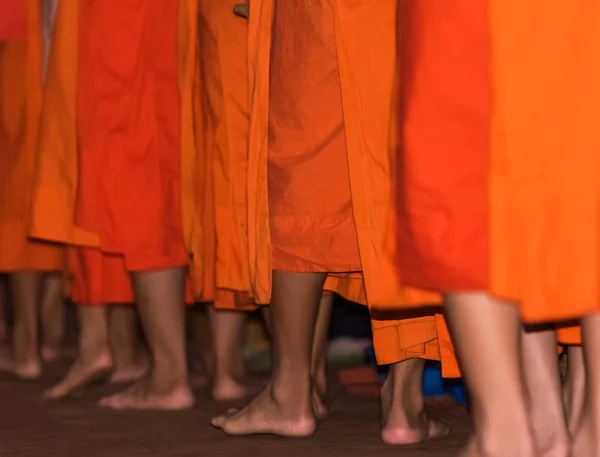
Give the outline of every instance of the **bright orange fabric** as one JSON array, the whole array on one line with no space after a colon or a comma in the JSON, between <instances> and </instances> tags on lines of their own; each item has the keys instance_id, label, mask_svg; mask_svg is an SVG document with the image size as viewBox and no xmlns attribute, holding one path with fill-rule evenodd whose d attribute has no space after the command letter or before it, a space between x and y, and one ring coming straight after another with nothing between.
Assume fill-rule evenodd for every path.
<instances>
[{"instance_id":1,"label":"bright orange fabric","mask_svg":"<svg viewBox=\"0 0 600 457\"><path fill-rule=\"evenodd\" d=\"M135 302L130 277L127 271L124 259L121 255L110 255L96 248L83 248L79 247L72 250L70 254L70 263L73 278L72 291L72 298L73 302L83 306L103 306L107 304L117 303L122 304Z\"/></svg>"},{"instance_id":2,"label":"bright orange fabric","mask_svg":"<svg viewBox=\"0 0 600 457\"><path fill-rule=\"evenodd\" d=\"M27 31L27 9L26 0L0 0L0 41L13 40L21 40L25 38Z\"/></svg>"},{"instance_id":3,"label":"bright orange fabric","mask_svg":"<svg viewBox=\"0 0 600 457\"><path fill-rule=\"evenodd\" d=\"M580 326L574 326L570 327L562 327L557 330L557 339L560 345L579 345L582 343L581 330Z\"/></svg>"},{"instance_id":4,"label":"bright orange fabric","mask_svg":"<svg viewBox=\"0 0 600 457\"><path fill-rule=\"evenodd\" d=\"M600 3L590 0L577 3L569 2L557 4L550 8L540 0L491 2L492 67L494 94L490 172L492 291L498 296L519 301L523 318L530 323L575 319L600 309L600 223L598 210L600 194L600 133L597 126L600 115L600 35L596 19L600 13ZM533 23L525 18L537 17Z\"/></svg>"},{"instance_id":5,"label":"bright orange fabric","mask_svg":"<svg viewBox=\"0 0 600 457\"><path fill-rule=\"evenodd\" d=\"M64 268L64 251L59 245L36 241L27 238L35 164L38 158L37 149L43 94L43 76L42 71L43 49L41 30L41 14L38 2L29 2L27 10L27 38L18 41L0 42L0 256L0 272L7 272L19 270L58 270Z\"/></svg>"},{"instance_id":6,"label":"bright orange fabric","mask_svg":"<svg viewBox=\"0 0 600 457\"><path fill-rule=\"evenodd\" d=\"M487 19L485 2L473 0L458 0L450 2L444 0L412 1L403 2L402 52L403 60L401 78L402 133L403 147L400 153L399 175L398 256L401 277L413 286L438 291L485 290L489 289L486 165L489 151L490 87L488 74L489 54Z\"/></svg>"},{"instance_id":7,"label":"bright orange fabric","mask_svg":"<svg viewBox=\"0 0 600 457\"><path fill-rule=\"evenodd\" d=\"M393 104L396 63L396 0L350 2L333 0L290 2L268 0L252 1L249 34L249 59L251 75L251 116L248 187L250 268L252 285L258 302L268 303L270 296L270 278L272 267L293 271L338 271L359 270L363 273L331 274L325 287L352 300L369 304L373 311L374 342L380 363L392 363L411 357L439 358L452 353L439 348L436 319L433 315L410 320L387 311L405 303L415 304L439 303L439 296L404 287L398 280L394 266L395 245L389 234L393 233L391 171L389 152L391 108ZM274 10L276 23L271 29Z\"/></svg>"},{"instance_id":8,"label":"bright orange fabric","mask_svg":"<svg viewBox=\"0 0 600 457\"><path fill-rule=\"evenodd\" d=\"M149 2L143 0L85 1L80 3L77 112L79 147L79 185L76 204L75 223L85 229L99 234L101 247L104 252L124 255L128 270L154 270L171 268L187 264L188 259L183 240L181 208L180 157L180 123L181 107L179 102L177 41L178 37L178 2Z\"/></svg>"},{"instance_id":9,"label":"bright orange fabric","mask_svg":"<svg viewBox=\"0 0 600 457\"><path fill-rule=\"evenodd\" d=\"M204 177L202 192L204 198L201 203L205 224L203 228L206 242L205 247L204 286L198 289L205 291L204 300L213 300L215 308L230 309L254 309L254 301L250 294L251 287L249 278L247 232L247 179L249 110L247 50L248 46L247 21L232 14L236 0L216 2L209 0L200 0L198 32L199 40L199 77L196 131L199 155L203 155L204 159L199 175ZM214 286L205 283L213 280ZM214 266L214 271L210 271L210 266Z\"/></svg>"},{"instance_id":10,"label":"bright orange fabric","mask_svg":"<svg viewBox=\"0 0 600 457\"><path fill-rule=\"evenodd\" d=\"M361 271L361 266L351 197L340 78L336 46L334 9L329 2L317 2L310 6L279 2L275 8L272 38L268 135L267 178L272 265L273 270L305 272L317 271L334 272Z\"/></svg>"},{"instance_id":11,"label":"bright orange fabric","mask_svg":"<svg viewBox=\"0 0 600 457\"><path fill-rule=\"evenodd\" d=\"M194 180L195 147L193 129L193 83L195 52L196 1L190 0L166 4L130 0L125 2L79 2L59 5L49 65L40 148L43 152L37 174L31 232L34 237L92 248L78 252L73 265L77 295L90 304L112 301L123 302L132 301L127 270L148 270L186 265L195 245L193 209L195 205Z\"/></svg>"},{"instance_id":12,"label":"bright orange fabric","mask_svg":"<svg viewBox=\"0 0 600 457\"><path fill-rule=\"evenodd\" d=\"M541 1L491 1L486 4L472 0L448 2L425 2L410 27L423 27L408 46L414 53L405 69L404 141L401 182L406 184L400 199L401 272L413 285L436 290L488 290L501 299L518 302L525 323L558 322L566 326L573 320L599 309L600 295L598 280L600 268L597 199L600 188L600 136L596 128L600 110L597 82L600 71L600 35L593 19L600 13L600 5L592 1L581 5L565 4L549 10ZM579 327L559 328L558 337L562 344L580 344ZM528 18L537 17L534 25Z\"/></svg>"}]
</instances>

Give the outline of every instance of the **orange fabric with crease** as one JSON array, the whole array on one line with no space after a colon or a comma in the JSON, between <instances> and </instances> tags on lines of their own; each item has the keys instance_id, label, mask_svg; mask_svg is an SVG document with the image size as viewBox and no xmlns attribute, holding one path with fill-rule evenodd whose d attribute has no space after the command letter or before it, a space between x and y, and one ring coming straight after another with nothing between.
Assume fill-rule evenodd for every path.
<instances>
[{"instance_id":1,"label":"orange fabric with crease","mask_svg":"<svg viewBox=\"0 0 600 457\"><path fill-rule=\"evenodd\" d=\"M0 41L0 252L0 272L10 272L26 270L62 270L65 265L65 253L60 245L33 240L28 237L28 227L30 220L31 202L36 163L38 159L37 146L43 95L43 76L42 72L43 50L40 2L29 2L23 12L26 13L26 38L15 41L5 42Z\"/></svg>"},{"instance_id":2,"label":"orange fabric with crease","mask_svg":"<svg viewBox=\"0 0 600 457\"><path fill-rule=\"evenodd\" d=\"M380 363L393 363L412 357L437 359L446 355L445 375L457 375L457 370L451 352L439 347L437 320L432 310L413 318L395 310L403 305L440 304L438 295L407 288L398 280L394 263L392 168L390 157L390 121L395 94L397 8L395 0L375 1L328 0L291 2L267 0L253 0L249 28L249 47L251 111L248 190L250 278L258 303L269 303L271 270L298 271L325 271L330 273L325 288L371 307L375 349Z\"/></svg>"},{"instance_id":3,"label":"orange fabric with crease","mask_svg":"<svg viewBox=\"0 0 600 457\"><path fill-rule=\"evenodd\" d=\"M247 21L232 14L236 0L216 2L208 0L199 0L198 32L199 78L197 89L196 131L199 155L203 157L203 164L199 175L204 177L201 193L204 197L200 203L204 214L205 255L203 299L212 301L217 309L255 309L254 301L251 295L248 261L247 226L247 179L249 111L247 50L248 46Z\"/></svg>"},{"instance_id":4,"label":"orange fabric with crease","mask_svg":"<svg viewBox=\"0 0 600 457\"><path fill-rule=\"evenodd\" d=\"M590 1L583 6L566 3L550 10L541 0L476 2L471 0L411 3L413 14L408 20L412 34L407 41L408 62L403 73L403 141L399 201L400 274L414 286L437 291L488 291L501 300L517 303L525 323L557 323L559 343L580 344L580 328L569 326L580 317L599 310L600 292L598 285L600 234L597 215L600 175L600 136L597 129L600 107L597 81L600 74L600 35L593 19L600 13L600 5Z\"/></svg>"},{"instance_id":5,"label":"orange fabric with crease","mask_svg":"<svg viewBox=\"0 0 600 457\"><path fill-rule=\"evenodd\" d=\"M34 237L77 246L71 265L75 278L75 296L85 304L100 304L111 301L130 302L132 298L128 272L158 270L187 265L194 245L194 227L192 209L196 204L193 190L195 153L192 112L192 102L195 52L196 1L192 0L177 2L146 2L139 0L97 2L87 0L79 3L59 4L48 74L40 148L42 152L36 178L31 233Z\"/></svg>"}]
</instances>

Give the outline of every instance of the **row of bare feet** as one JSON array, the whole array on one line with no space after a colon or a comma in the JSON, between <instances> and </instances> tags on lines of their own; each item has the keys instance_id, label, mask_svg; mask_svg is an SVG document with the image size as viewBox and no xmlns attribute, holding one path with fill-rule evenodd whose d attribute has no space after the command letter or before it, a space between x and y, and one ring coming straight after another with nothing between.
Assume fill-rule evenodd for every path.
<instances>
[{"instance_id":1,"label":"row of bare feet","mask_svg":"<svg viewBox=\"0 0 600 457\"><path fill-rule=\"evenodd\" d=\"M120 393L101 399L98 406L119 410L133 409L144 410L180 410L191 408L195 401L192 388L210 388L214 400L228 402L256 396L244 409L229 411L212 419L211 424L230 435L268 434L296 438L307 437L313 434L318 420L323 419L328 415L329 409L325 399L327 390L326 376L319 377L310 398L303 400L296 395L276 395L270 384L266 387L258 380L239 381L230 376L216 379L196 367L188 383L172 383L167 380L157 379L149 373L149 361L146 354L128 361L114 361L109 350L105 348L93 357L75 360L62 381L44 392L44 399L49 400L82 395L85 387L96 382L119 383L135 382ZM426 414L421 395L412 395L405 389L394 385L392 376L381 390L382 422L382 440L388 444L395 445L410 444L448 434L449 424L429 418ZM9 348L3 345L0 349L0 370L11 373L23 379L32 380L40 378L42 364L40 360L32 360L17 365ZM66 358L68 354L56 349L50 351L41 350L41 360L49 363Z\"/></svg>"}]
</instances>

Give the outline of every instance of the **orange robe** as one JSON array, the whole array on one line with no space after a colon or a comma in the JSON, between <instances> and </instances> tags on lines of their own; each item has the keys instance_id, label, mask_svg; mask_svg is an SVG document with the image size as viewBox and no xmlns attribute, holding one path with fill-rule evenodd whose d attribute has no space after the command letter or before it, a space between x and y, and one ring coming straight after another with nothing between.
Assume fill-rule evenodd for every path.
<instances>
[{"instance_id":1,"label":"orange robe","mask_svg":"<svg viewBox=\"0 0 600 457\"><path fill-rule=\"evenodd\" d=\"M600 93L597 88L600 75L600 36L596 19L600 13L599 2L566 3L550 8L540 0L512 1L507 2L491 1L492 70L494 93L494 109L490 171L492 290L494 294L520 302L523 319L529 322L565 321L575 319L600 310L600 225L598 209L600 197L600 133L597 126L600 115ZM559 331L559 339L566 343L579 343L578 328ZM535 15L534 24L524 18Z\"/></svg>"},{"instance_id":2,"label":"orange robe","mask_svg":"<svg viewBox=\"0 0 600 457\"><path fill-rule=\"evenodd\" d=\"M200 203L204 223L203 230L205 238L203 279L196 279L203 283L194 289L203 291L201 298L213 301L216 308L231 309L254 309L249 274L247 231L247 182L249 107L247 51L248 47L247 21L232 14L236 0L215 1L199 0L198 47L199 64L196 97L196 133L198 155L202 157L199 172L200 195L205 196Z\"/></svg>"},{"instance_id":3,"label":"orange robe","mask_svg":"<svg viewBox=\"0 0 600 457\"><path fill-rule=\"evenodd\" d=\"M487 290L499 298L519 303L523 320L528 323L567 322L599 309L600 302L597 211L600 180L600 138L596 126L600 108L597 86L599 71L600 36L593 21L600 12L599 4L587 1L587 10L571 3L550 9L539 0L478 2L471 0L448 2L441 0L414 7L410 48L414 51L406 63L401 180L405 184L400 195L400 272L413 286L446 291ZM559 341L570 344L579 342L578 328L564 328L559 333Z\"/></svg>"},{"instance_id":4,"label":"orange robe","mask_svg":"<svg viewBox=\"0 0 600 457\"><path fill-rule=\"evenodd\" d=\"M251 76L251 116L248 187L250 272L253 290L259 303L270 301L272 268L287 271L324 271L330 273L326 286L352 300L368 304L372 311L375 349L380 363L394 363L411 357L446 358L445 375L456 375L458 371L448 341L438 339L438 319L432 315L410 319L392 310L403 304L439 304L439 296L406 288L398 280L394 266L395 248L393 241L392 192L392 168L390 162L390 122L394 100L394 79L396 68L396 0L347 2L330 0L291 2L267 0L252 1L249 36L249 57Z\"/></svg>"},{"instance_id":5,"label":"orange robe","mask_svg":"<svg viewBox=\"0 0 600 457\"><path fill-rule=\"evenodd\" d=\"M90 304L132 301L127 272L163 269L186 265L192 253L194 227L192 211L195 205L193 188L195 152L192 112L196 9L195 0L167 3L127 1L60 3L49 66L48 87L45 100L41 147L45 157L38 169L31 232L33 236L82 247L73 255L77 294L83 302Z\"/></svg>"},{"instance_id":6,"label":"orange robe","mask_svg":"<svg viewBox=\"0 0 600 457\"><path fill-rule=\"evenodd\" d=\"M39 2L28 2L26 10L26 39L0 43L0 257L0 272L10 272L22 270L62 270L64 266L64 250L57 244L35 241L28 238L32 192L36 162L38 158L37 146L43 95L43 48L41 14Z\"/></svg>"}]
</instances>

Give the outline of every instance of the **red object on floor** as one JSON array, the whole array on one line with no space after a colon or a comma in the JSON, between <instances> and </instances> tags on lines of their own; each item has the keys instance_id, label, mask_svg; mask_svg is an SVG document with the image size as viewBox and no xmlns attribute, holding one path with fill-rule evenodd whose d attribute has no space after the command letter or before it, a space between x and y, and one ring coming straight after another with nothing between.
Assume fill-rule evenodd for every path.
<instances>
[{"instance_id":1,"label":"red object on floor","mask_svg":"<svg viewBox=\"0 0 600 457\"><path fill-rule=\"evenodd\" d=\"M0 41L10 41L22 39L25 37L26 31L26 7L25 0L0 0Z\"/></svg>"},{"instance_id":2,"label":"red object on floor","mask_svg":"<svg viewBox=\"0 0 600 457\"><path fill-rule=\"evenodd\" d=\"M339 378L347 393L357 397L370 398L378 398L380 394L381 386L377 373L374 367L363 367L359 368L341 370L339 374Z\"/></svg>"}]
</instances>

